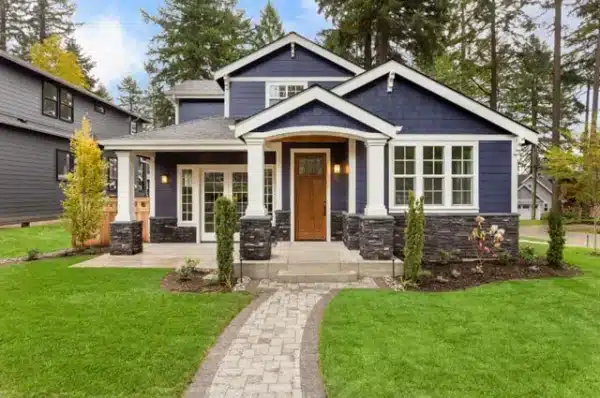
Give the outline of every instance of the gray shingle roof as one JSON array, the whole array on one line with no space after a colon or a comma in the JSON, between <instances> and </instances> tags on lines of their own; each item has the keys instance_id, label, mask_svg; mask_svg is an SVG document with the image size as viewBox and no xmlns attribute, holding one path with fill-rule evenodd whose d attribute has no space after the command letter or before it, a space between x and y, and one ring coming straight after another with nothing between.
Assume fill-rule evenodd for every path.
<instances>
[{"instance_id":1,"label":"gray shingle roof","mask_svg":"<svg viewBox=\"0 0 600 398\"><path fill-rule=\"evenodd\" d=\"M211 140L223 140L240 141L235 136L229 126L235 124L235 119L220 117L208 117L194 120L176 125L172 125L154 130L142 131L135 135L127 135L116 139L103 140L102 143L109 141L113 143L120 141L139 141L140 143L151 140L155 141L184 140L194 141Z\"/></svg>"},{"instance_id":2,"label":"gray shingle roof","mask_svg":"<svg viewBox=\"0 0 600 398\"><path fill-rule=\"evenodd\" d=\"M538 183L549 189L552 189L552 181L550 177L544 175L538 174ZM531 175L529 174L523 174L518 176L518 183L520 187L526 179Z\"/></svg>"},{"instance_id":3,"label":"gray shingle roof","mask_svg":"<svg viewBox=\"0 0 600 398\"><path fill-rule=\"evenodd\" d=\"M170 89L166 91L166 94L171 95L180 96L193 95L219 98L223 98L223 90L216 81L210 80L187 80L178 84L177 84Z\"/></svg>"}]
</instances>

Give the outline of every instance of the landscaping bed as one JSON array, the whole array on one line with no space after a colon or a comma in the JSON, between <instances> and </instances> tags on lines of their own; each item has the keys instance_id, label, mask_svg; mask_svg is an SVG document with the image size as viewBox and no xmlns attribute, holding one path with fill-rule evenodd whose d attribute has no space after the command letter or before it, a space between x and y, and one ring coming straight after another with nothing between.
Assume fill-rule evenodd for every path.
<instances>
[{"instance_id":1,"label":"landscaping bed","mask_svg":"<svg viewBox=\"0 0 600 398\"><path fill-rule=\"evenodd\" d=\"M192 272L187 279L181 279L180 275L177 270L169 272L161 281L161 288L174 292L191 292L195 293L222 292L229 292L233 290L227 287L219 282L214 272L201 270Z\"/></svg>"}]
</instances>

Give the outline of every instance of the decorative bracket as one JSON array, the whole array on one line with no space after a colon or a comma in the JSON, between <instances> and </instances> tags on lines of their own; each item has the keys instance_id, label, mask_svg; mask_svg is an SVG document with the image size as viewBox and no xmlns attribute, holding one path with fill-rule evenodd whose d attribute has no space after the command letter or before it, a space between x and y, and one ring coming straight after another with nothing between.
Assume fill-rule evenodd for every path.
<instances>
[{"instance_id":1,"label":"decorative bracket","mask_svg":"<svg viewBox=\"0 0 600 398\"><path fill-rule=\"evenodd\" d=\"M389 73L387 85L387 92L390 93L393 91L394 82L395 76L395 72L391 71Z\"/></svg>"},{"instance_id":2,"label":"decorative bracket","mask_svg":"<svg viewBox=\"0 0 600 398\"><path fill-rule=\"evenodd\" d=\"M295 44L293 41L291 44L291 58L295 58Z\"/></svg>"}]
</instances>

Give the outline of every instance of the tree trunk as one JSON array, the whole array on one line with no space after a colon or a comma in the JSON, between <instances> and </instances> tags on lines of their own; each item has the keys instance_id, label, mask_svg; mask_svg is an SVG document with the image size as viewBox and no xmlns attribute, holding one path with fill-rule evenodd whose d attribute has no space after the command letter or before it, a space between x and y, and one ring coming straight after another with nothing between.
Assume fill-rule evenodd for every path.
<instances>
[{"instance_id":1,"label":"tree trunk","mask_svg":"<svg viewBox=\"0 0 600 398\"><path fill-rule=\"evenodd\" d=\"M532 145L531 161L531 165L533 180L532 185L532 203L531 216L532 220L537 219L537 194L538 162L538 150L537 145ZM537 89L537 83L534 79L531 95L532 123L532 128L535 130L537 127L538 108Z\"/></svg>"},{"instance_id":2,"label":"tree trunk","mask_svg":"<svg viewBox=\"0 0 600 398\"><path fill-rule=\"evenodd\" d=\"M598 101L600 82L600 27L597 33L596 47L596 51L594 69L593 83L592 100L592 112L590 124L590 130L589 134L590 140L596 137L597 132L598 110Z\"/></svg>"},{"instance_id":3,"label":"tree trunk","mask_svg":"<svg viewBox=\"0 0 600 398\"><path fill-rule=\"evenodd\" d=\"M493 110L497 110L498 92L498 76L497 53L496 19L495 10L496 12L495 0L491 0L489 4L490 6L490 34L491 44L490 42L491 50L490 48L491 54L490 64L491 72L491 85L490 102L490 106Z\"/></svg>"},{"instance_id":4,"label":"tree trunk","mask_svg":"<svg viewBox=\"0 0 600 398\"><path fill-rule=\"evenodd\" d=\"M7 50L7 28L8 6L9 8L8 1L10 0L0 0L0 50L5 51Z\"/></svg>"},{"instance_id":5,"label":"tree trunk","mask_svg":"<svg viewBox=\"0 0 600 398\"><path fill-rule=\"evenodd\" d=\"M388 59L389 53L389 26L387 21L383 18L379 17L377 21L377 32L378 36L377 43L377 65L385 63Z\"/></svg>"},{"instance_id":6,"label":"tree trunk","mask_svg":"<svg viewBox=\"0 0 600 398\"><path fill-rule=\"evenodd\" d=\"M372 34L371 29L372 28L368 27L368 31L366 31L364 35L363 49L364 59L363 66L366 70L372 67Z\"/></svg>"},{"instance_id":7,"label":"tree trunk","mask_svg":"<svg viewBox=\"0 0 600 398\"><path fill-rule=\"evenodd\" d=\"M47 38L47 34L46 29L47 31L46 22L46 18L47 0L39 0L39 16L38 14L39 22L39 42L41 43Z\"/></svg>"},{"instance_id":8,"label":"tree trunk","mask_svg":"<svg viewBox=\"0 0 600 398\"><path fill-rule=\"evenodd\" d=\"M553 77L553 91L552 114L552 145L556 147L560 147L560 142L561 136L560 131L561 79L561 36L562 0L555 0L554 42ZM552 192L552 211L560 213L561 209L559 187L558 181L554 178Z\"/></svg>"}]
</instances>

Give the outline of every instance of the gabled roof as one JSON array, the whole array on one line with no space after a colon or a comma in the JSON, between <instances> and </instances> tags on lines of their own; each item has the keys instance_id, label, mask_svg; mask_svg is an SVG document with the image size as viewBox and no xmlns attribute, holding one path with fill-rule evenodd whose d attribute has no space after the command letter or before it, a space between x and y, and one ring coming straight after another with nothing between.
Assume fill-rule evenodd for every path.
<instances>
[{"instance_id":1,"label":"gabled roof","mask_svg":"<svg viewBox=\"0 0 600 398\"><path fill-rule=\"evenodd\" d=\"M332 89L335 94L343 96L387 74L392 73L396 74L413 83L439 96L505 130L520 137L529 142L536 144L538 143L538 134L537 132L478 102L413 69L408 67L393 60L391 60L340 84Z\"/></svg>"},{"instance_id":2,"label":"gabled roof","mask_svg":"<svg viewBox=\"0 0 600 398\"><path fill-rule=\"evenodd\" d=\"M296 95L265 109L242 121L235 125L235 136L239 137L260 127L301 107L314 101L318 101L356 120L365 125L390 137L394 137L398 128L393 124L351 103L327 90L319 86L313 86Z\"/></svg>"},{"instance_id":3,"label":"gabled roof","mask_svg":"<svg viewBox=\"0 0 600 398\"><path fill-rule=\"evenodd\" d=\"M81 87L77 86L51 74L19 58L0 50L0 58L6 59L10 62L28 70L48 80L53 81L71 89L95 101L102 103L142 121L147 123L151 122L147 118L132 112L113 103Z\"/></svg>"},{"instance_id":4,"label":"gabled roof","mask_svg":"<svg viewBox=\"0 0 600 398\"><path fill-rule=\"evenodd\" d=\"M178 98L210 99L224 99L224 92L220 85L215 80L187 80L173 86L164 93Z\"/></svg>"},{"instance_id":5,"label":"gabled roof","mask_svg":"<svg viewBox=\"0 0 600 398\"><path fill-rule=\"evenodd\" d=\"M537 182L538 180L538 186L539 186L545 189L546 191L551 193L552 191L551 186L552 188L552 181L547 177L542 175L538 175ZM523 187L528 188L525 184L528 180L532 178L533 174L529 174L527 175L519 175L518 182L519 180L519 188Z\"/></svg>"},{"instance_id":6,"label":"gabled roof","mask_svg":"<svg viewBox=\"0 0 600 398\"><path fill-rule=\"evenodd\" d=\"M214 79L219 80L239 69L291 43L295 43L317 54L333 63L338 65L356 74L364 72L364 69L349 61L339 56L311 41L294 32L291 32L283 37L248 55L220 69L214 73Z\"/></svg>"}]
</instances>

